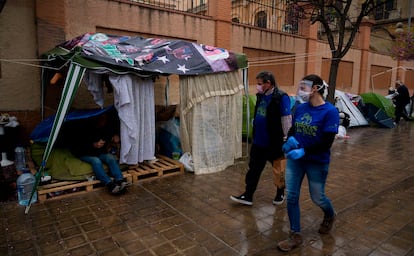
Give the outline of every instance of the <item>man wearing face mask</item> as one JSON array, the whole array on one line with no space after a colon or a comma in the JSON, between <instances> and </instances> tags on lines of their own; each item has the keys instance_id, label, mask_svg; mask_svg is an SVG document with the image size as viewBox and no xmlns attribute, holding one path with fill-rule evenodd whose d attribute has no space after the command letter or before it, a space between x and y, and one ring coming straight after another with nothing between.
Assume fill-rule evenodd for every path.
<instances>
[{"instance_id":1,"label":"man wearing face mask","mask_svg":"<svg viewBox=\"0 0 414 256\"><path fill-rule=\"evenodd\" d=\"M239 196L230 196L231 200L246 205L253 205L253 195L257 187L260 176L268 160L272 165L274 183L277 189L276 195L273 204L278 205L284 203L284 190L285 186L284 179L284 173L286 162L282 149L283 142L286 139L288 130L290 129L292 120L290 99L288 95L277 87L275 79L272 73L265 71L260 73L256 76L257 84L257 99L254 113L253 128L253 142L251 147L249 163L249 169L245 178L245 192Z\"/></svg>"},{"instance_id":2,"label":"man wearing face mask","mask_svg":"<svg viewBox=\"0 0 414 256\"><path fill-rule=\"evenodd\" d=\"M328 234L333 226L336 216L334 209L330 200L325 194L325 186L328 174L330 159L330 149L338 132L339 122L339 114L335 106L324 100L324 94L326 87L321 78L316 75L308 75L299 83L297 99L303 103L298 105L293 116L292 126L288 134L288 139L282 148L287 158L286 176L287 207L290 224L290 233L288 239L282 241L278 243L278 248L283 251L289 251L300 246L302 243L299 200L302 182L306 174L311 199L324 212L324 217L318 232L322 234Z\"/></svg>"}]
</instances>

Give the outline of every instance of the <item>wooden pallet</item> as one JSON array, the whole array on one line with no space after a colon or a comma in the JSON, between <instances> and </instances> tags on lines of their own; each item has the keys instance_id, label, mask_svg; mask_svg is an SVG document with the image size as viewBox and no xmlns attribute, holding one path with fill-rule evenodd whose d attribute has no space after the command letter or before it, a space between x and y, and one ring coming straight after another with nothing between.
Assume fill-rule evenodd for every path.
<instances>
[{"instance_id":1,"label":"wooden pallet","mask_svg":"<svg viewBox=\"0 0 414 256\"><path fill-rule=\"evenodd\" d=\"M43 202L50 199L60 199L75 195L77 195L85 193L99 189L104 188L104 185L98 180L93 180L91 181L52 181L52 183L47 184L38 186L38 198L39 202ZM123 177L127 179L127 181L132 182L132 177L127 171L123 172Z\"/></svg>"},{"instance_id":2,"label":"wooden pallet","mask_svg":"<svg viewBox=\"0 0 414 256\"><path fill-rule=\"evenodd\" d=\"M164 177L167 176L180 174L184 173L184 166L180 162L161 155L157 155L157 161L153 163L146 162L138 165L135 169L129 169L123 172L123 176L131 183L135 183L139 181ZM98 180L94 180L90 181L52 181L52 183L46 184L38 187L38 198L39 202L43 202L47 200L56 199L60 199L104 188L103 184Z\"/></svg>"},{"instance_id":3,"label":"wooden pallet","mask_svg":"<svg viewBox=\"0 0 414 256\"><path fill-rule=\"evenodd\" d=\"M173 175L184 174L184 167L182 163L164 156L157 155L157 161L152 163L147 162L141 163L134 169L130 169L126 171L132 176L132 182L135 183L139 181L152 179L164 177Z\"/></svg>"}]
</instances>

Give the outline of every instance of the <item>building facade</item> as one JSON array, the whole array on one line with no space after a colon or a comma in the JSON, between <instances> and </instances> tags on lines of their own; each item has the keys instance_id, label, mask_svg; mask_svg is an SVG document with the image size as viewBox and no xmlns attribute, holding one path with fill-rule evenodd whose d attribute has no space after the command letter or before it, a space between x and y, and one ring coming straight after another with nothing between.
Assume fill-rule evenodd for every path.
<instances>
[{"instance_id":1,"label":"building facade","mask_svg":"<svg viewBox=\"0 0 414 256\"><path fill-rule=\"evenodd\" d=\"M6 1L0 13L0 103L0 113L6 112L19 118L24 134L28 134L41 119L41 102L45 101L45 115L53 114L59 100L61 85L51 86L46 89L46 98L42 98L40 55L58 44L87 32L181 39L224 48L246 54L249 61L249 75L250 93L255 93L255 74L262 70L273 71L281 88L291 94L295 94L295 86L302 77L309 73L320 74L324 79L328 79L331 55L329 46L324 40L318 25L311 25L307 19L300 19L300 10L289 5L289 1L275 0L252 1L244 0L221 1L217 0L40 0L14 0ZM353 46L342 60L338 74L337 89L356 94L370 91L385 94L389 86L397 79L405 81L412 93L414 89L414 63L394 60L386 52L375 49L375 42L380 40L372 36L373 29L386 20L395 19L394 8L401 8L400 15L395 21L408 22L409 13L403 5L404 1L396 1L395 5L378 13L379 20L366 20L362 25ZM163 78L156 82L156 104L179 104L178 78L173 76L168 79L169 87L169 100L164 97L167 80ZM93 106L91 98L85 89L81 88L73 104L79 108ZM392 26L392 21L388 26L388 31Z\"/></svg>"}]
</instances>

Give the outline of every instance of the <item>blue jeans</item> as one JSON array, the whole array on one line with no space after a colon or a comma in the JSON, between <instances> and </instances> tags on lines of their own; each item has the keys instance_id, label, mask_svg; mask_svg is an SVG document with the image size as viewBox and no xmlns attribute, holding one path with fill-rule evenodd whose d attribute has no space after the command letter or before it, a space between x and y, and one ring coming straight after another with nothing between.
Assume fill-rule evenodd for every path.
<instances>
[{"instance_id":1,"label":"blue jeans","mask_svg":"<svg viewBox=\"0 0 414 256\"><path fill-rule=\"evenodd\" d=\"M327 218L334 216L335 213L330 200L325 195L325 185L328 174L329 164L313 163L305 161L288 159L287 163L286 172L287 207L290 224L290 230L293 232L301 232L300 219L300 211L299 202L301 185L305 175L306 174L308 181L310 197L315 204L321 208L324 213L324 217Z\"/></svg>"},{"instance_id":2,"label":"blue jeans","mask_svg":"<svg viewBox=\"0 0 414 256\"><path fill-rule=\"evenodd\" d=\"M119 181L123 180L123 178L122 171L120 170L118 162L115 157L111 154L107 153L108 154L102 154L98 156L84 156L80 157L80 160L84 161L92 165L92 168L96 176L96 178L106 185L111 182L111 179L107 174L104 168L103 163L104 163L108 166L110 175L113 176L115 181Z\"/></svg>"}]
</instances>

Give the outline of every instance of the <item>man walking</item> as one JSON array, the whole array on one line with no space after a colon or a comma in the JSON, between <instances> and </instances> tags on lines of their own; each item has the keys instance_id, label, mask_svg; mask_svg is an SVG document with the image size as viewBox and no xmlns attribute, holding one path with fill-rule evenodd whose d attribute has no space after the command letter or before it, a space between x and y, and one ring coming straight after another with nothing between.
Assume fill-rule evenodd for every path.
<instances>
[{"instance_id":1,"label":"man walking","mask_svg":"<svg viewBox=\"0 0 414 256\"><path fill-rule=\"evenodd\" d=\"M394 119L395 124L398 124L402 116L404 120L409 121L410 119L407 114L405 109L406 105L410 103L410 98L408 89L400 80L396 80L396 95L393 99L393 100L395 104L395 121Z\"/></svg>"},{"instance_id":2,"label":"man walking","mask_svg":"<svg viewBox=\"0 0 414 256\"><path fill-rule=\"evenodd\" d=\"M257 100L254 113L253 128L253 141L250 152L249 169L245 178L245 192L239 196L231 196L230 199L236 202L246 205L253 205L253 195L256 190L261 174L268 160L272 164L273 168L274 182L277 189L276 195L273 204L279 205L283 203L285 198L284 193L285 183L284 174L286 163L282 149L283 142L286 139L288 130L290 129L292 120L290 99L288 95L277 87L275 78L273 74L264 70L256 76L257 84Z\"/></svg>"}]
</instances>

